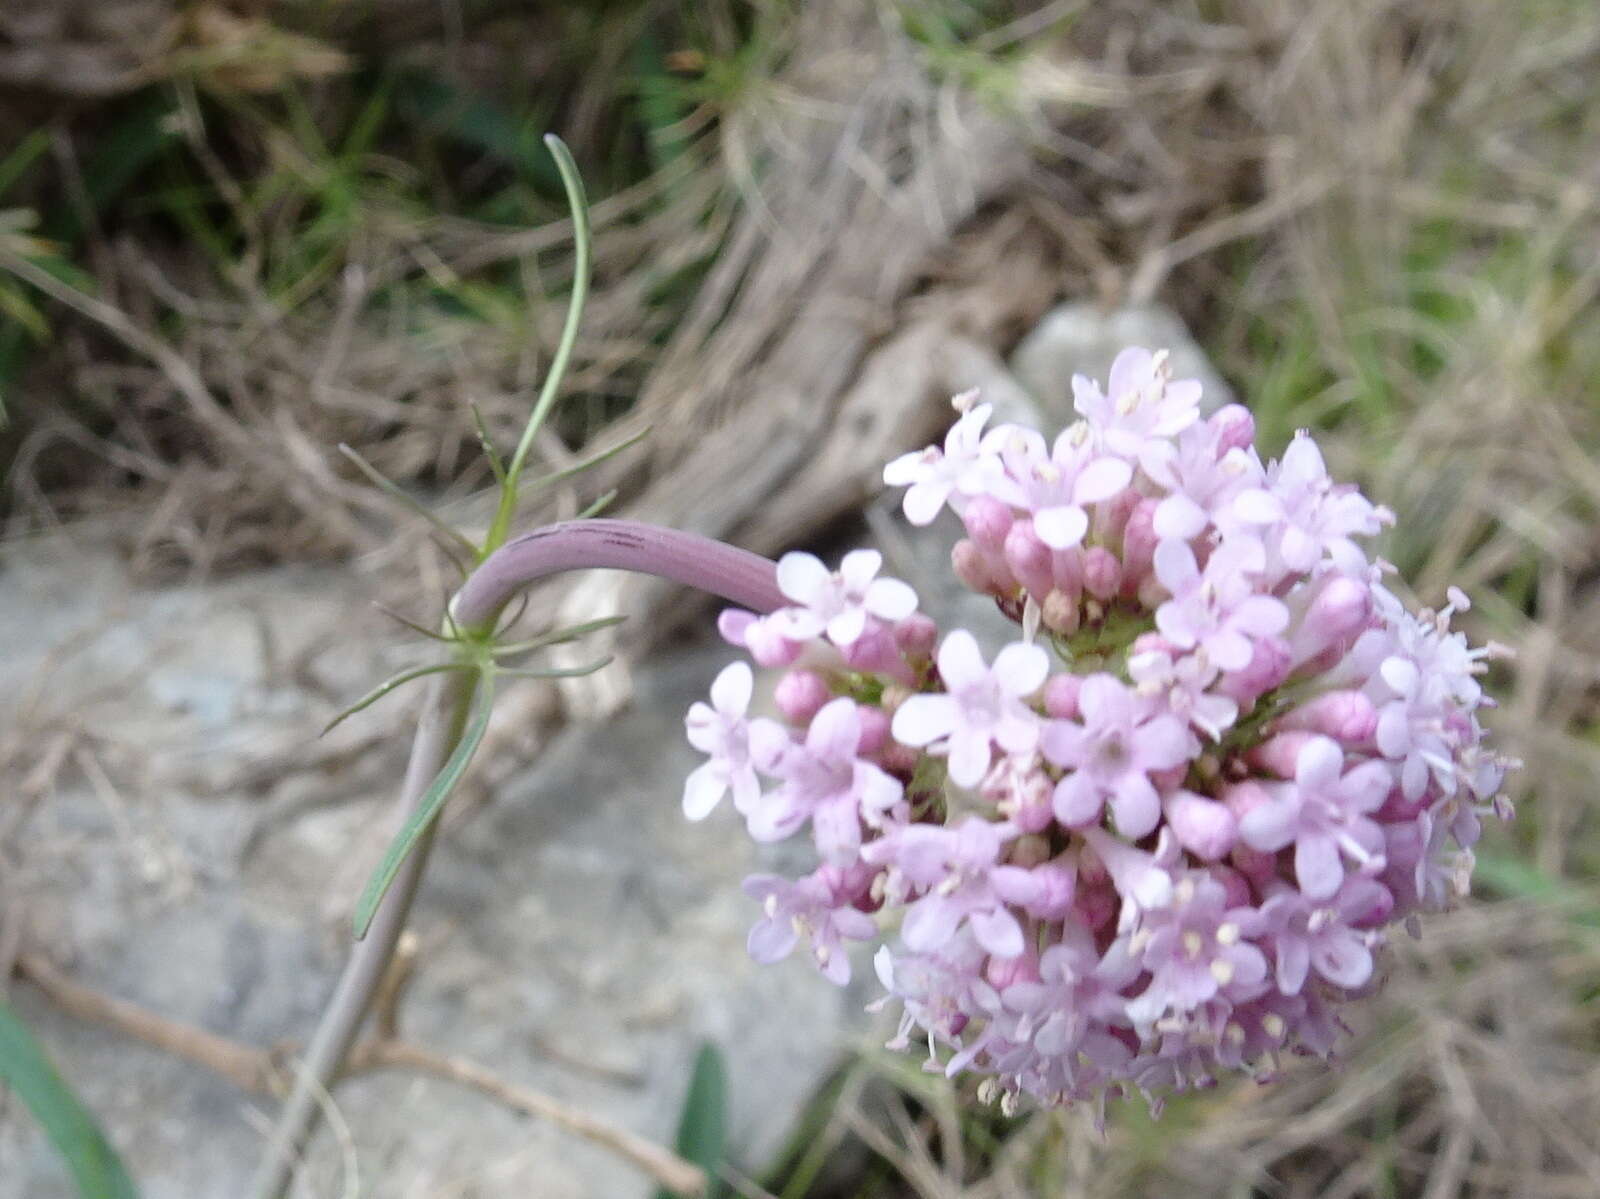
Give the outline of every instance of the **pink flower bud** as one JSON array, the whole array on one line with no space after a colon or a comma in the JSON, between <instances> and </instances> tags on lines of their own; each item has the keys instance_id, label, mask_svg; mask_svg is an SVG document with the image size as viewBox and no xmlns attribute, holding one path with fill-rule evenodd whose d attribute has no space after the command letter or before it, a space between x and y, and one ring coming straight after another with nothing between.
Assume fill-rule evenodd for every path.
<instances>
[{"instance_id":1,"label":"pink flower bud","mask_svg":"<svg viewBox=\"0 0 1600 1199\"><path fill-rule=\"evenodd\" d=\"M746 635L750 625L759 620L755 613L740 609L730 608L722 611L717 618L717 626L719 634L729 644L742 648L746 647Z\"/></svg>"},{"instance_id":2,"label":"pink flower bud","mask_svg":"<svg viewBox=\"0 0 1600 1199\"><path fill-rule=\"evenodd\" d=\"M965 586L980 594L996 594L997 590L992 579L981 550L973 540L963 538L954 545L951 554L952 570Z\"/></svg>"},{"instance_id":3,"label":"pink flower bud","mask_svg":"<svg viewBox=\"0 0 1600 1199\"><path fill-rule=\"evenodd\" d=\"M1254 703L1260 696L1282 684L1289 675L1291 667L1291 655L1289 645L1277 637L1259 638L1252 643L1252 659L1243 669L1226 674L1218 681L1215 689L1244 707Z\"/></svg>"},{"instance_id":4,"label":"pink flower bud","mask_svg":"<svg viewBox=\"0 0 1600 1199\"><path fill-rule=\"evenodd\" d=\"M1045 684L1043 691L1044 706L1048 715L1058 719L1077 719L1080 713L1078 699L1083 680L1082 676L1064 673L1051 676Z\"/></svg>"},{"instance_id":5,"label":"pink flower bud","mask_svg":"<svg viewBox=\"0 0 1600 1199\"><path fill-rule=\"evenodd\" d=\"M989 957L985 973L986 980L999 991L1018 983L1038 983L1040 979L1036 959L1031 951L1027 951L1014 958Z\"/></svg>"},{"instance_id":6,"label":"pink flower bud","mask_svg":"<svg viewBox=\"0 0 1600 1199\"><path fill-rule=\"evenodd\" d=\"M1220 800L1230 811L1236 820L1240 820L1256 807L1262 804L1271 802L1271 796L1260 782L1253 780L1247 780L1227 786L1221 791Z\"/></svg>"},{"instance_id":7,"label":"pink flower bud","mask_svg":"<svg viewBox=\"0 0 1600 1199\"><path fill-rule=\"evenodd\" d=\"M749 623L744 632L745 646L758 665L768 668L789 666L799 659L804 647L802 643L790 641L771 629L768 622L759 619Z\"/></svg>"},{"instance_id":8,"label":"pink flower bud","mask_svg":"<svg viewBox=\"0 0 1600 1199\"><path fill-rule=\"evenodd\" d=\"M889 740L890 718L882 709L874 706L858 705L857 710L860 720L861 731L858 746L858 753L864 755L876 754L885 747Z\"/></svg>"},{"instance_id":9,"label":"pink flower bud","mask_svg":"<svg viewBox=\"0 0 1600 1199\"><path fill-rule=\"evenodd\" d=\"M1152 769L1149 773L1149 777L1153 785L1161 792L1170 791L1180 786L1188 774L1188 763L1182 763L1176 766L1164 769Z\"/></svg>"},{"instance_id":10,"label":"pink flower bud","mask_svg":"<svg viewBox=\"0 0 1600 1199\"><path fill-rule=\"evenodd\" d=\"M912 747L904 746L895 741L882 748L879 757L879 762L885 770L910 776L914 773L921 760L921 751Z\"/></svg>"},{"instance_id":11,"label":"pink flower bud","mask_svg":"<svg viewBox=\"0 0 1600 1199\"><path fill-rule=\"evenodd\" d=\"M1085 551L1083 557L1084 587L1090 594L1103 601L1107 601L1116 596L1122 581L1122 570L1120 562L1109 550L1102 546L1092 546Z\"/></svg>"},{"instance_id":12,"label":"pink flower bud","mask_svg":"<svg viewBox=\"0 0 1600 1199\"><path fill-rule=\"evenodd\" d=\"M1179 844L1202 860L1210 862L1219 860L1231 850L1237 841L1237 821L1232 811L1225 804L1180 789L1168 797L1164 805L1166 818Z\"/></svg>"},{"instance_id":13,"label":"pink flower bud","mask_svg":"<svg viewBox=\"0 0 1600 1199\"><path fill-rule=\"evenodd\" d=\"M1252 414L1243 405L1230 404L1221 408L1210 417L1209 424L1218 434L1218 457L1233 449L1247 449L1254 442L1255 424Z\"/></svg>"},{"instance_id":14,"label":"pink flower bud","mask_svg":"<svg viewBox=\"0 0 1600 1199\"><path fill-rule=\"evenodd\" d=\"M931 654L938 641L938 627L933 618L924 613L917 612L895 624L893 633L896 644L903 653L915 657L923 657Z\"/></svg>"},{"instance_id":15,"label":"pink flower bud","mask_svg":"<svg viewBox=\"0 0 1600 1199\"><path fill-rule=\"evenodd\" d=\"M1425 810L1438 800L1438 794L1430 787L1425 788L1415 796L1408 798L1402 788L1396 787L1389 794L1384 803L1375 814L1377 819L1386 823L1397 823L1414 821Z\"/></svg>"},{"instance_id":16,"label":"pink flower bud","mask_svg":"<svg viewBox=\"0 0 1600 1199\"><path fill-rule=\"evenodd\" d=\"M1159 539L1154 531L1154 514L1159 501L1145 498L1133 511L1124 529L1122 564L1122 593L1129 598L1135 598L1143 581L1151 576L1154 551Z\"/></svg>"},{"instance_id":17,"label":"pink flower bud","mask_svg":"<svg viewBox=\"0 0 1600 1199\"><path fill-rule=\"evenodd\" d=\"M1238 870L1222 864L1214 864L1208 868L1208 873L1225 887L1227 895L1226 903L1230 907L1254 906L1251 893L1250 880Z\"/></svg>"},{"instance_id":18,"label":"pink flower bud","mask_svg":"<svg viewBox=\"0 0 1600 1199\"><path fill-rule=\"evenodd\" d=\"M1037 892L1032 902L1025 906L1028 914L1042 920L1055 921L1066 917L1073 907L1076 895L1076 874L1070 865L1058 861L1037 866L1032 872L1037 885Z\"/></svg>"},{"instance_id":19,"label":"pink flower bud","mask_svg":"<svg viewBox=\"0 0 1600 1199\"><path fill-rule=\"evenodd\" d=\"M775 689L774 698L777 707L787 720L796 725L807 726L820 708L834 697L825 679L814 671L803 669L791 669L780 679Z\"/></svg>"},{"instance_id":20,"label":"pink flower bud","mask_svg":"<svg viewBox=\"0 0 1600 1199\"><path fill-rule=\"evenodd\" d=\"M1080 886L1075 897L1074 906L1087 928L1097 933L1112 923L1117 917L1120 907L1120 899L1113 888L1106 886L1087 888Z\"/></svg>"},{"instance_id":21,"label":"pink flower bud","mask_svg":"<svg viewBox=\"0 0 1600 1199\"><path fill-rule=\"evenodd\" d=\"M1027 590L1040 600L1049 593L1053 586L1051 550L1036 534L1030 519L1022 518L1015 521L1005 538L1004 558L1012 573Z\"/></svg>"},{"instance_id":22,"label":"pink flower bud","mask_svg":"<svg viewBox=\"0 0 1600 1199\"><path fill-rule=\"evenodd\" d=\"M1340 690L1324 694L1286 713L1277 724L1282 730L1301 730L1324 734L1349 746L1365 744L1374 734L1378 718L1377 710L1369 698L1360 691Z\"/></svg>"},{"instance_id":23,"label":"pink flower bud","mask_svg":"<svg viewBox=\"0 0 1600 1199\"><path fill-rule=\"evenodd\" d=\"M1052 550L1052 576L1055 588L1075 598L1083 589L1083 560L1081 548L1075 546L1067 549Z\"/></svg>"},{"instance_id":24,"label":"pink flower bud","mask_svg":"<svg viewBox=\"0 0 1600 1199\"><path fill-rule=\"evenodd\" d=\"M1234 868L1251 881L1258 889L1277 879L1277 854L1254 849L1241 842L1234 847L1230 856L1230 860Z\"/></svg>"},{"instance_id":25,"label":"pink flower bud","mask_svg":"<svg viewBox=\"0 0 1600 1199\"><path fill-rule=\"evenodd\" d=\"M1144 498L1136 489L1129 487L1095 506L1093 530L1096 537L1113 542L1120 540L1130 516Z\"/></svg>"},{"instance_id":26,"label":"pink flower bud","mask_svg":"<svg viewBox=\"0 0 1600 1199\"><path fill-rule=\"evenodd\" d=\"M873 618L862 635L840 651L845 661L853 669L866 672L877 672L899 677L908 682L912 680L901 658L892 633L885 625Z\"/></svg>"},{"instance_id":27,"label":"pink flower bud","mask_svg":"<svg viewBox=\"0 0 1600 1199\"><path fill-rule=\"evenodd\" d=\"M1044 600L1041 607L1041 617L1043 624L1053 632L1068 637L1078 629L1081 617L1080 606L1076 599L1059 590L1051 590Z\"/></svg>"},{"instance_id":28,"label":"pink flower bud","mask_svg":"<svg viewBox=\"0 0 1600 1199\"><path fill-rule=\"evenodd\" d=\"M969 535L978 546L986 550L997 552L1003 548L1005 538L1015 519L1010 508L989 496L980 495L969 500L962 514L962 519Z\"/></svg>"},{"instance_id":29,"label":"pink flower bud","mask_svg":"<svg viewBox=\"0 0 1600 1199\"><path fill-rule=\"evenodd\" d=\"M1317 735L1306 731L1288 731L1272 736L1247 754L1247 759L1253 766L1267 771L1283 779L1294 779L1299 752Z\"/></svg>"},{"instance_id":30,"label":"pink flower bud","mask_svg":"<svg viewBox=\"0 0 1600 1199\"><path fill-rule=\"evenodd\" d=\"M1312 600L1290 641L1295 665L1337 650L1339 655L1370 622L1373 609L1371 587L1362 580L1343 575L1333 575Z\"/></svg>"}]
</instances>

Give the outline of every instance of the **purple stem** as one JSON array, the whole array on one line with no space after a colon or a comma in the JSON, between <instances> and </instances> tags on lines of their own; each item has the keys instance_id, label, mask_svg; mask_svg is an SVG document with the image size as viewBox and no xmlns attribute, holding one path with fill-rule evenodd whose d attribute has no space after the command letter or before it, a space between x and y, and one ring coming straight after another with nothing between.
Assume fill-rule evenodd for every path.
<instances>
[{"instance_id":1,"label":"purple stem","mask_svg":"<svg viewBox=\"0 0 1600 1199\"><path fill-rule=\"evenodd\" d=\"M456 622L468 630L490 630L507 604L526 586L545 577L577 569L610 568L650 574L699 589L761 612L769 612L787 602L776 585L776 564L760 556L701 536L625 520L591 519L555 524L511 540L484 560L460 588L450 607ZM321 1113L319 1100L336 1079L355 1040L403 930L432 842L431 830L417 844L380 903L365 938L356 943L297 1074L295 1085L279 1116L250 1192L257 1199L278 1199L287 1192L295 1165ZM398 807L406 814L419 802L457 744L476 690L476 675L462 670L435 679L421 714Z\"/></svg>"},{"instance_id":2,"label":"purple stem","mask_svg":"<svg viewBox=\"0 0 1600 1199\"><path fill-rule=\"evenodd\" d=\"M525 585L549 575L582 568L612 568L653 575L714 594L760 612L769 612L788 602L777 588L774 563L764 557L702 536L638 522L613 519L590 519L554 524L513 539L487 558L464 583L452 603L452 615L464 628L486 627Z\"/></svg>"}]
</instances>

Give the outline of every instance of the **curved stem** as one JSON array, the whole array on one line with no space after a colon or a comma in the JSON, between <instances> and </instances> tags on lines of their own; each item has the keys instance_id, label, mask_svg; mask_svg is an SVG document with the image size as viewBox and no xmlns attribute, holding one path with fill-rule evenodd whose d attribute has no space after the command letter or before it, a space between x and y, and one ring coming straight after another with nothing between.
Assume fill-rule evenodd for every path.
<instances>
[{"instance_id":1,"label":"curved stem","mask_svg":"<svg viewBox=\"0 0 1600 1199\"><path fill-rule=\"evenodd\" d=\"M527 585L550 575L583 568L612 568L650 574L688 585L765 613L786 603L776 584L775 565L764 557L699 536L625 520L598 519L558 523L514 539L486 558L461 587L451 604L454 620L465 630L488 633L507 604ZM256 1199L278 1199L286 1193L301 1151L320 1114L319 1097L338 1076L388 966L408 915L433 840L431 828L407 857L379 905L365 938L356 943L298 1072L295 1086L285 1103L249 1192ZM416 733L398 806L407 814L421 801L460 739L478 684L478 674L464 670L433 679Z\"/></svg>"}]
</instances>

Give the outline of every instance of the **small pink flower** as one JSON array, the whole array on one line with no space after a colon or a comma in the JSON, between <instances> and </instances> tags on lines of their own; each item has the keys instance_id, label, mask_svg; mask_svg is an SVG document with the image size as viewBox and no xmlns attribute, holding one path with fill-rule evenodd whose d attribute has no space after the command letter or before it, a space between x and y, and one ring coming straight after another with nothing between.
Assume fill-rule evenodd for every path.
<instances>
[{"instance_id":1,"label":"small pink flower","mask_svg":"<svg viewBox=\"0 0 1600 1199\"><path fill-rule=\"evenodd\" d=\"M964 630L957 630L945 637L936 659L946 692L912 695L896 710L892 726L893 737L903 744L948 754L950 778L962 787L976 787L989 769L994 744L1009 754L1029 754L1038 743L1039 718L1023 700L1042 687L1049 669L1049 658L1039 646L1016 642L999 651L992 668L986 666L974 637Z\"/></svg>"},{"instance_id":2,"label":"small pink flower","mask_svg":"<svg viewBox=\"0 0 1600 1199\"><path fill-rule=\"evenodd\" d=\"M736 808L744 813L758 800L761 790L749 746L749 724L746 718L753 688L753 676L748 664L735 661L720 672L711 686L711 706L696 701L691 707L685 721L688 740L697 750L710 755L710 760L694 770L687 778L683 795L683 810L688 819L698 821L708 816L728 791L732 791Z\"/></svg>"},{"instance_id":3,"label":"small pink flower","mask_svg":"<svg viewBox=\"0 0 1600 1199\"><path fill-rule=\"evenodd\" d=\"M1335 741L1323 736L1311 736L1297 754L1294 783L1268 784L1271 801L1252 808L1240 820L1240 838L1253 848L1271 852L1295 845L1295 875L1302 891L1312 899L1325 899L1337 892L1345 876L1340 851L1369 872L1383 867L1383 834L1369 816L1381 807L1394 782L1390 768L1382 761L1366 760L1345 771L1345 753Z\"/></svg>"},{"instance_id":4,"label":"small pink flower","mask_svg":"<svg viewBox=\"0 0 1600 1199\"><path fill-rule=\"evenodd\" d=\"M1002 472L998 459L984 448L983 427L992 412L992 404L979 404L967 408L978 395L974 390L955 398L955 406L964 413L949 430L942 450L931 446L922 451L905 454L891 462L884 468L883 477L886 486L908 486L904 501L904 513L913 525L926 525L932 522L946 502L955 497L962 499L985 493Z\"/></svg>"},{"instance_id":5,"label":"small pink flower","mask_svg":"<svg viewBox=\"0 0 1600 1199\"><path fill-rule=\"evenodd\" d=\"M880 552L864 549L846 553L837 572L830 572L820 560L809 554L794 552L782 556L776 569L779 589L799 606L777 610L768 620L778 634L793 641L805 641L824 634L837 646L845 649L859 640L867 629L869 616L892 624L910 616L917 609L917 595L906 583L893 579L876 577L883 561Z\"/></svg>"},{"instance_id":6,"label":"small pink flower","mask_svg":"<svg viewBox=\"0 0 1600 1199\"><path fill-rule=\"evenodd\" d=\"M902 797L902 785L876 765L859 758L863 724L854 701L841 697L825 705L813 718L803 744L794 742L785 729L771 721L757 720L750 731L757 756L772 763L762 769L783 783L746 812L751 835L759 841L777 841L789 836L810 819L818 852L830 864L847 865L857 860L862 820L876 821Z\"/></svg>"},{"instance_id":7,"label":"small pink flower","mask_svg":"<svg viewBox=\"0 0 1600 1199\"><path fill-rule=\"evenodd\" d=\"M1097 382L1080 375L1073 377L1074 406L1110 451L1136 461L1145 445L1153 438L1171 438L1198 421L1201 384L1195 380L1171 381L1168 354L1131 346L1119 353L1110 368L1107 392L1102 392Z\"/></svg>"},{"instance_id":8,"label":"small pink flower","mask_svg":"<svg viewBox=\"0 0 1600 1199\"><path fill-rule=\"evenodd\" d=\"M1047 724L1040 744L1047 758L1070 771L1055 788L1054 807L1058 820L1072 828L1097 822L1104 804L1109 798L1118 829L1127 837L1139 839L1154 829L1160 818L1159 796L1149 774L1183 764L1190 756L1195 745L1183 722L1169 713L1160 712L1109 674L1096 674L1085 679L1077 699L1083 723L1057 719Z\"/></svg>"},{"instance_id":9,"label":"small pink flower","mask_svg":"<svg viewBox=\"0 0 1600 1199\"><path fill-rule=\"evenodd\" d=\"M1078 425L1061 432L1047 456L1043 437L1031 430L1014 430L998 447L1006 475L990 486L989 495L1032 514L1034 529L1045 544L1056 550L1079 545L1090 524L1084 505L1098 503L1124 490L1132 479L1132 468L1119 458L1097 455L1087 435L1087 427Z\"/></svg>"},{"instance_id":10,"label":"small pink flower","mask_svg":"<svg viewBox=\"0 0 1600 1199\"><path fill-rule=\"evenodd\" d=\"M1203 574L1188 543L1174 540L1159 543L1154 560L1157 577L1172 597L1156 610L1156 623L1162 634L1178 648L1202 647L1212 662L1225 671L1238 671L1250 664L1252 639L1276 636L1288 625L1288 612L1281 601L1257 591L1252 577L1263 563L1260 544L1242 539L1226 540L1212 552Z\"/></svg>"}]
</instances>

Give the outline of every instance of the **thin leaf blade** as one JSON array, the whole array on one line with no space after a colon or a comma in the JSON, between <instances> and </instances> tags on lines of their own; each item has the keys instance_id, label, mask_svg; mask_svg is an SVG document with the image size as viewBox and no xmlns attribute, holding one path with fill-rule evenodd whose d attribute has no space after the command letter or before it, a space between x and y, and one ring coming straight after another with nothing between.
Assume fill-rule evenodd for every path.
<instances>
[{"instance_id":1,"label":"thin leaf blade","mask_svg":"<svg viewBox=\"0 0 1600 1199\"><path fill-rule=\"evenodd\" d=\"M681 1112L675 1147L680 1156L702 1168L708 1181L705 1199L716 1199L724 1190L718 1179L725 1157L728 1109L727 1074L722 1054L712 1043L703 1043L697 1054L686 1098ZM660 1188L655 1199L674 1199L673 1193Z\"/></svg>"},{"instance_id":2,"label":"thin leaf blade","mask_svg":"<svg viewBox=\"0 0 1600 1199\"><path fill-rule=\"evenodd\" d=\"M137 1199L137 1190L114 1149L92 1117L60 1077L31 1033L5 1004L0 1001L0 1080L12 1089L33 1114L65 1162L83 1199Z\"/></svg>"},{"instance_id":3,"label":"thin leaf blade","mask_svg":"<svg viewBox=\"0 0 1600 1199\"><path fill-rule=\"evenodd\" d=\"M479 684L467 725L456 747L403 827L391 843L384 857L369 880L358 902L354 920L354 934L358 940L365 936L379 904L411 850L437 817L463 775L486 732L492 708L493 692L492 672L486 671Z\"/></svg>"}]
</instances>

